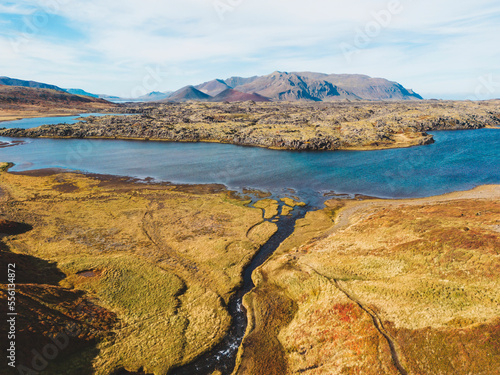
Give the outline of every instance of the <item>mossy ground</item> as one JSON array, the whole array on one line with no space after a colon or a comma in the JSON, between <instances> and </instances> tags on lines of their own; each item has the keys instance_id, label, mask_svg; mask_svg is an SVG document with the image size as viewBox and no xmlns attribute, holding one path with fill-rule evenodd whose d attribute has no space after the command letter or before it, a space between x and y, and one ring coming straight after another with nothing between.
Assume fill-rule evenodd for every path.
<instances>
[{"instance_id":1,"label":"mossy ground","mask_svg":"<svg viewBox=\"0 0 500 375\"><path fill-rule=\"evenodd\" d=\"M2 172L0 176L0 205L3 218L28 225L31 229L16 235L3 236L2 257L27 257L33 260L34 269L22 271L24 275L42 272L45 262L59 275L49 286L45 279L33 280L20 278L16 281L23 286L21 302L30 313L23 323L26 330L23 334L28 341L34 331L43 339L46 333L40 326L57 318L62 323L45 325L56 333L72 315L67 311L77 297L93 305L97 310L105 312L102 319L93 314L87 319L81 316L80 323L101 326L101 334L82 336L82 340L73 342L70 351L51 362L59 374L74 374L75 353L85 364L81 373L108 374L119 368L164 375L172 366L186 363L218 342L224 335L231 321L225 307L231 295L240 283L242 270L259 248L276 230L276 225L263 221L261 210L245 206L217 187L188 187L128 182L124 179L89 176L73 173L43 173L24 175ZM37 314L30 296L44 292L36 302L45 313ZM40 350L36 341L26 347ZM58 307L62 303L67 310Z\"/></svg>"},{"instance_id":2,"label":"mossy ground","mask_svg":"<svg viewBox=\"0 0 500 375\"><path fill-rule=\"evenodd\" d=\"M439 101L387 102L363 101L350 102L315 103L311 102L211 103L190 102L182 103L146 103L117 108L135 114L130 116L89 118L84 122L71 125L64 124L25 130L0 130L0 135L11 137L86 138L152 140L188 142L218 142L278 149L301 150L369 150L417 146L432 143L432 137L425 132L432 130L476 129L489 126L496 127L500 126L500 101L473 102L469 101Z\"/></svg>"},{"instance_id":3,"label":"mossy ground","mask_svg":"<svg viewBox=\"0 0 500 375\"><path fill-rule=\"evenodd\" d=\"M497 374L500 368L500 260L500 195L498 186L454 196L424 200L349 202L338 213L338 201L331 201L324 212L311 213L296 224L296 230L264 265L253 274L257 287L244 298L252 322L240 352L238 374L267 374L266 363L281 370L276 373L335 374L401 374L401 368L409 374ZM345 226L335 228L325 220L325 216L341 221L345 212L351 212ZM281 309L267 310L261 306L273 305L274 301L282 301ZM315 235L313 228L329 236Z\"/></svg>"}]
</instances>

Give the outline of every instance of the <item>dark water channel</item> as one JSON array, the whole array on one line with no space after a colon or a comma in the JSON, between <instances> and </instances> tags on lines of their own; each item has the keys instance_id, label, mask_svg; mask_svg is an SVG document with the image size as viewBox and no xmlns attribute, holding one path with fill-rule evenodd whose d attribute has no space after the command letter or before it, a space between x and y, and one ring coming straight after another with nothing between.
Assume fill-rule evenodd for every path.
<instances>
[{"instance_id":1,"label":"dark water channel","mask_svg":"<svg viewBox=\"0 0 500 375\"><path fill-rule=\"evenodd\" d=\"M277 232L265 243L243 272L243 284L239 290L234 294L229 303L228 310L232 318L232 323L231 327L223 341L216 346L210 351L197 359L193 362L185 366L173 370L168 374L177 375L191 375L195 374L206 375L212 374L215 370L219 370L223 375L230 375L234 368L238 349L243 339L247 325L247 320L246 311L242 305L242 299L254 286L251 276L254 270L261 266L274 252L284 240L293 233L296 220L304 217L308 209L307 207L295 207L290 216L277 216L271 219L265 219L268 221L278 218L277 224L278 228ZM280 202L280 207L279 212L281 212L282 202Z\"/></svg>"}]
</instances>

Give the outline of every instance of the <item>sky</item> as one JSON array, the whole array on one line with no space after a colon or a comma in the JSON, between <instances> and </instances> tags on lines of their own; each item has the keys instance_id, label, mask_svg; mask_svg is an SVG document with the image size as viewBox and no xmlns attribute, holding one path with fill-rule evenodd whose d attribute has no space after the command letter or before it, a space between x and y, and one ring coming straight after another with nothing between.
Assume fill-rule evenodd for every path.
<instances>
[{"instance_id":1,"label":"sky","mask_svg":"<svg viewBox=\"0 0 500 375\"><path fill-rule=\"evenodd\" d=\"M218 78L269 74L275 71L313 71L327 73L353 73L386 78L400 83L427 98L483 100L500 97L500 2L496 0L306 0L18 0L12 1L0 0L0 75L54 84L64 88L80 88L93 93L135 97L154 91L168 91Z\"/></svg>"}]
</instances>

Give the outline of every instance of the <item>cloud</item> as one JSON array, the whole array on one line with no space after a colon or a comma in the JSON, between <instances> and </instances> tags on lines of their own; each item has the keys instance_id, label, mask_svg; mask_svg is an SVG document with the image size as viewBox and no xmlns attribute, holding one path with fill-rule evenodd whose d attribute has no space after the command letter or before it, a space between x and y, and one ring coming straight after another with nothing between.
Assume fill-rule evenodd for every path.
<instances>
[{"instance_id":1,"label":"cloud","mask_svg":"<svg viewBox=\"0 0 500 375\"><path fill-rule=\"evenodd\" d=\"M29 7L25 7L20 4L6 2L5 4L0 4L0 14L7 14L24 15L28 15L32 13L32 9Z\"/></svg>"},{"instance_id":2,"label":"cloud","mask_svg":"<svg viewBox=\"0 0 500 375\"><path fill-rule=\"evenodd\" d=\"M33 79L51 79L51 83L65 84L73 78L73 86L82 83L88 91L116 93L129 92L143 80L147 70L161 66L167 77L158 84L157 90L177 89L181 86L217 77L224 78L233 75L265 74L275 70L314 70L326 72L361 73L385 77L429 95L466 95L473 90L477 78L484 74L500 75L498 64L500 53L500 3L490 0L464 1L360 0L356 2L313 0L307 2L296 0L185 0L181 2L170 0L121 1L109 0L22 0L0 6L0 13L21 15L29 20L30 15L45 12L51 21L62 20L52 33L42 31L34 35L17 51L2 49L3 53L11 56L0 61L1 74L34 75ZM355 46L356 52L347 59L341 45ZM367 42L355 44L367 30L371 33ZM390 13L395 1L399 11ZM9 42L9 36L4 33L4 45ZM40 61L44 62L46 68L39 68Z\"/></svg>"}]
</instances>

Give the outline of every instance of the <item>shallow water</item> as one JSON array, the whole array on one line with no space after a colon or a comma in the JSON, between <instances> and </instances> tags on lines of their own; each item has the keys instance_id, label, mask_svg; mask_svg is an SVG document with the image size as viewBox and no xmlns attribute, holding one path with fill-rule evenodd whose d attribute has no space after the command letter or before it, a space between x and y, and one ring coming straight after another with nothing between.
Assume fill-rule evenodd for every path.
<instances>
[{"instance_id":1,"label":"shallow water","mask_svg":"<svg viewBox=\"0 0 500 375\"><path fill-rule=\"evenodd\" d=\"M50 125L64 123L69 124L73 124L79 122L81 117L82 118L93 116L99 117L103 116L112 115L123 115L121 114L97 113L88 113L72 116L47 117L41 118L30 118L18 120L0 122L0 128L18 128L27 129L37 127L43 125Z\"/></svg>"},{"instance_id":2,"label":"shallow water","mask_svg":"<svg viewBox=\"0 0 500 375\"><path fill-rule=\"evenodd\" d=\"M183 143L140 141L72 139L64 140L42 139L26 139L26 144L0 149L0 161L15 162L14 171L44 168L66 168L97 173L130 176L141 178L151 177L157 180L168 181L175 183L221 183L232 189L255 188L271 192L276 195L296 195L313 205L321 204L324 193L333 191L337 193L358 194L390 198L422 197L469 189L482 184L500 183L500 129L473 130L433 132L436 142L430 145L401 149L370 151L334 151L312 152L287 151L211 143ZM0 138L0 142L13 140L8 138Z\"/></svg>"}]
</instances>

